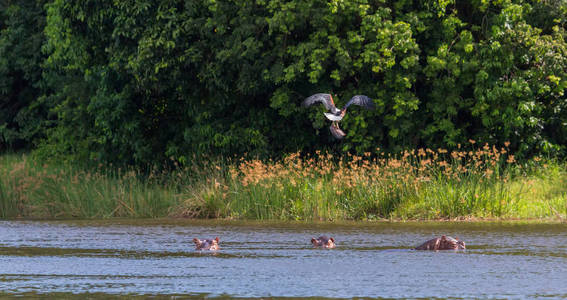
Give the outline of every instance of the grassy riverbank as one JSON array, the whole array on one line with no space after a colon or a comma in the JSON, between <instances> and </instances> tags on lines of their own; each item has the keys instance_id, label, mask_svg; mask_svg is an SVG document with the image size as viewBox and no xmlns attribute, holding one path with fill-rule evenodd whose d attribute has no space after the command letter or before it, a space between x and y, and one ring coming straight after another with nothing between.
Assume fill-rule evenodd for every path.
<instances>
[{"instance_id":1,"label":"grassy riverbank","mask_svg":"<svg viewBox=\"0 0 567 300\"><path fill-rule=\"evenodd\" d=\"M264 219L302 220L447 219L488 218L517 219L552 218L564 220L567 216L567 176L565 163L537 158L519 163L502 148L484 146L471 151L451 152L425 149L401 153L395 156L373 154L335 158L328 154L319 153L306 158L294 153L281 161L244 160L189 166L166 172L152 172L143 175L135 170L112 170L105 168L86 170L70 165L42 164L25 155L0 155L0 218L63 218L170 217Z\"/></svg>"}]
</instances>

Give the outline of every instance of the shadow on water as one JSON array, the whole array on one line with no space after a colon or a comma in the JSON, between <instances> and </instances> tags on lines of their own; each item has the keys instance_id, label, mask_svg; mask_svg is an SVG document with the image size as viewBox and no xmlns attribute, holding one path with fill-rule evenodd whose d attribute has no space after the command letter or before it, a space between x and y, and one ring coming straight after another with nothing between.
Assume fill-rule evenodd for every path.
<instances>
[{"instance_id":1,"label":"shadow on water","mask_svg":"<svg viewBox=\"0 0 567 300\"><path fill-rule=\"evenodd\" d=\"M284 257L286 256L270 255L246 254L233 254L220 251L195 251L180 252L136 251L119 250L107 249L85 249L63 248L26 247L0 247L0 256L20 256L24 257L49 256L87 257L111 257L137 259L153 259L181 257L194 257L213 256L217 258L240 258L245 257L249 258L260 257Z\"/></svg>"},{"instance_id":2,"label":"shadow on water","mask_svg":"<svg viewBox=\"0 0 567 300\"><path fill-rule=\"evenodd\" d=\"M51 299L74 300L81 300L85 299L89 300L108 299L130 299L134 300L141 299L167 300L174 299L178 300L187 299L191 300L194 299L208 299L215 300L234 299L236 296L226 295L219 295L203 293L203 294L156 295L151 294L145 295L130 294L122 295L114 295L102 293L86 293L82 294L62 293L49 293L45 294L31 293L25 293L17 295L0 293L0 299ZM321 300L334 299L351 299L349 298L342 298L320 297L314 296L316 297L261 297L260 299L280 300L295 299ZM359 297L356 299L393 299L391 298Z\"/></svg>"},{"instance_id":3,"label":"shadow on water","mask_svg":"<svg viewBox=\"0 0 567 300\"><path fill-rule=\"evenodd\" d=\"M13 294L6 294L0 293L0 299L51 299L74 300L78 300L89 299L93 300L102 299L130 299L134 300L141 299L154 299L156 300L167 299L233 299L233 297L228 295L215 295L203 293L202 294L167 295L138 295L134 294L116 295L101 293L83 293L79 294L67 293L48 293L44 294L29 292L31 293Z\"/></svg>"}]
</instances>

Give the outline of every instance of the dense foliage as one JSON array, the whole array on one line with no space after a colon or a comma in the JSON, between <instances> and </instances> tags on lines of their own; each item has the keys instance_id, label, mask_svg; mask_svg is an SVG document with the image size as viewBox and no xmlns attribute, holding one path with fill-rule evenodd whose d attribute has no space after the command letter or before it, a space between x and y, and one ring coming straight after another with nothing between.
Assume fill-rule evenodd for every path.
<instances>
[{"instance_id":1,"label":"dense foliage","mask_svg":"<svg viewBox=\"0 0 567 300\"><path fill-rule=\"evenodd\" d=\"M32 146L34 141L43 136L42 129L46 124L47 110L38 100L42 93L48 90L41 90L41 79L42 73L41 66L47 56L42 53L41 48L45 40L43 33L46 23L42 1L0 1L0 150L28 148Z\"/></svg>"},{"instance_id":2,"label":"dense foliage","mask_svg":"<svg viewBox=\"0 0 567 300\"><path fill-rule=\"evenodd\" d=\"M309 1L287 0L96 1L92 0L12 1L2 0L0 18L0 149L28 146L43 138L38 151L44 155L130 164L156 163L169 158L185 163L197 154L274 156L299 150L328 149L361 153L379 148L395 151L405 148L426 147L455 148L469 140L498 145L510 142L510 148L522 155L537 153L565 153L567 141L567 49L566 36L567 4L560 0L357 0ZM375 99L378 110L368 112L354 107L341 124L348 136L340 144L332 140L320 108L303 109L300 105L303 98L317 92L336 93L342 105L354 94L365 94Z\"/></svg>"}]
</instances>

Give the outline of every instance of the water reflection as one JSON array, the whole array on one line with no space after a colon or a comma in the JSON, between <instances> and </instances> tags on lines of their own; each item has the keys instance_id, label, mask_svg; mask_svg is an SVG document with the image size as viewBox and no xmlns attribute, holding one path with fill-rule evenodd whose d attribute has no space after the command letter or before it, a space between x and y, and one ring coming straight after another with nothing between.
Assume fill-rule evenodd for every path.
<instances>
[{"instance_id":1,"label":"water reflection","mask_svg":"<svg viewBox=\"0 0 567 300\"><path fill-rule=\"evenodd\" d=\"M567 296L567 276L564 272L567 267L567 224L471 223L375 223L312 224L294 223L161 220L138 221L122 220L107 222L93 221L71 222L0 222L0 296L42 296L58 298L73 295L138 295L183 295L196 298L221 296L257 297L388 297L397 298L446 297L514 298ZM467 242L467 251L413 251L412 248L431 238L444 234L456 236ZM206 238L220 236L221 251L216 252L194 251L193 237ZM338 244L336 249L312 249L310 239L324 234L333 236Z\"/></svg>"}]
</instances>

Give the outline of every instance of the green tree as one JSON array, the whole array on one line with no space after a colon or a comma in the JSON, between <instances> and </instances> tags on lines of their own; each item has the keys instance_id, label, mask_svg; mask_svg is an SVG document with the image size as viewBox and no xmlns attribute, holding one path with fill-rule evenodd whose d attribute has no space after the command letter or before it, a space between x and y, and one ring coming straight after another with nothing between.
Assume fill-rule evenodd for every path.
<instances>
[{"instance_id":1,"label":"green tree","mask_svg":"<svg viewBox=\"0 0 567 300\"><path fill-rule=\"evenodd\" d=\"M47 115L47 109L36 100L41 94L41 78L42 74L41 65L46 57L40 52L45 39L43 32L45 25L45 15L43 7L44 1L0 1L0 151L9 149L14 150L25 148L31 148L36 140L44 135L43 128Z\"/></svg>"},{"instance_id":2,"label":"green tree","mask_svg":"<svg viewBox=\"0 0 567 300\"><path fill-rule=\"evenodd\" d=\"M7 56L0 59L3 104L1 130L4 145L20 140L26 144L45 133L39 153L79 159L139 165L160 163L170 159L186 163L196 155L256 155L267 157L300 150L328 149L361 153L381 148L387 151L418 147L453 148L472 139L482 143L497 144L511 143L512 150L525 155L536 153L565 153L567 118L565 92L567 87L565 31L567 4L559 0L500 0L496 1L416 0L366 0L300 1L294 0L100 1L54 0L44 5L40 2L8 1L10 9L2 10L0 48ZM316 108L304 109L299 105L305 97L318 92L337 94L341 106L354 94L365 94L375 99L378 110L349 113L341 125L348 134L340 144L331 139L327 128L329 124ZM23 46L23 55L11 50L17 45ZM24 46L33 40L36 48ZM45 16L45 26L38 16Z\"/></svg>"}]
</instances>

